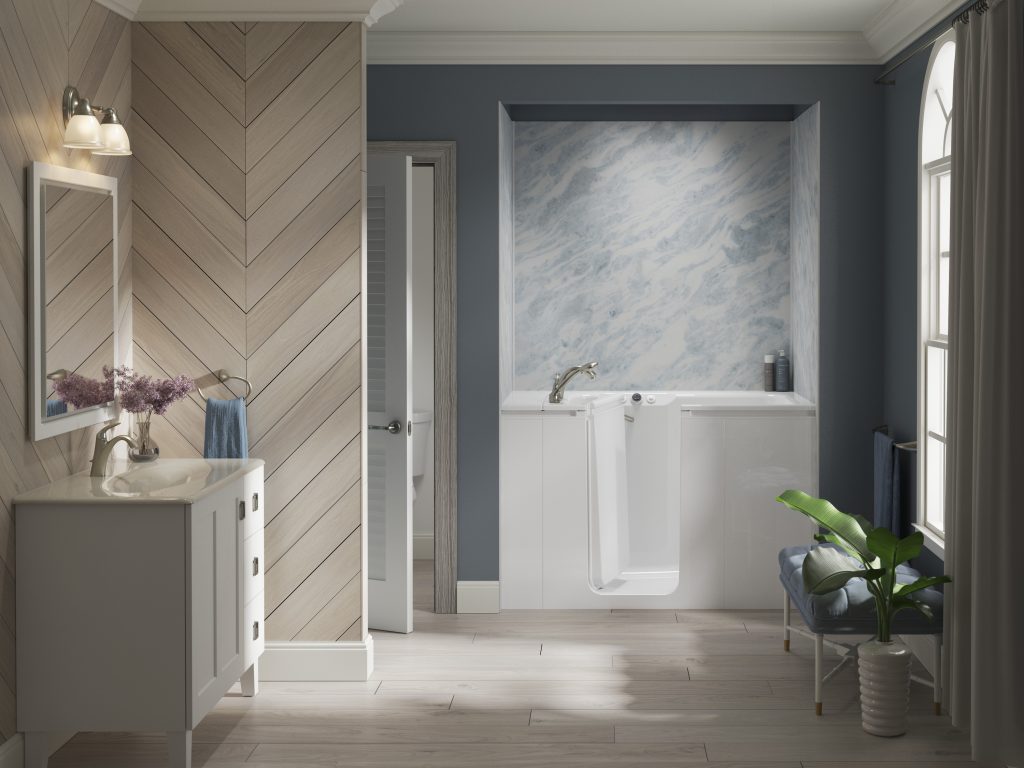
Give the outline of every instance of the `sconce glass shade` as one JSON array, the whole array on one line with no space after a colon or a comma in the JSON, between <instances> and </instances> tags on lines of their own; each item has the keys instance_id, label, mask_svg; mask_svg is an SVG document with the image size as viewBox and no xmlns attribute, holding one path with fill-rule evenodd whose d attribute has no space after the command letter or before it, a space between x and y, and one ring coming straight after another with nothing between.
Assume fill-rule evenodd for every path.
<instances>
[{"instance_id":1,"label":"sconce glass shade","mask_svg":"<svg viewBox=\"0 0 1024 768\"><path fill-rule=\"evenodd\" d=\"M104 111L103 120L99 127L99 137L103 147L93 150L94 155L127 156L132 154L129 140L126 130L119 120L116 113L111 107Z\"/></svg>"},{"instance_id":2,"label":"sconce glass shade","mask_svg":"<svg viewBox=\"0 0 1024 768\"><path fill-rule=\"evenodd\" d=\"M64 147L71 149L95 149L103 146L100 136L100 122L91 114L80 114L76 113L70 118L65 129Z\"/></svg>"}]
</instances>

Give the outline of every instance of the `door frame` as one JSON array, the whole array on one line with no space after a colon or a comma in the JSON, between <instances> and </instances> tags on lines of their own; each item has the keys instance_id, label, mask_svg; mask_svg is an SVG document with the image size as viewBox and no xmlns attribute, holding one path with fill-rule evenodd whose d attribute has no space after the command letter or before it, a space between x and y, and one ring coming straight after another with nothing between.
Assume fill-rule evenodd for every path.
<instances>
[{"instance_id":1,"label":"door frame","mask_svg":"<svg viewBox=\"0 0 1024 768\"><path fill-rule=\"evenodd\" d=\"M457 613L457 407L456 336L456 213L455 180L456 146L454 141L371 141L366 143L369 152L411 155L413 165L431 166L434 171L434 463L434 613Z\"/></svg>"}]
</instances>

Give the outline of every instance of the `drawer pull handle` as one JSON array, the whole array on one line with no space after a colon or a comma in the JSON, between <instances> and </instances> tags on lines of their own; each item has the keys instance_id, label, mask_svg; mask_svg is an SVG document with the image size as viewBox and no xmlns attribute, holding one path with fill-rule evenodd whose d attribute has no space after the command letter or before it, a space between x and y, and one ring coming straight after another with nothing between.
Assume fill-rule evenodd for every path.
<instances>
[{"instance_id":1,"label":"drawer pull handle","mask_svg":"<svg viewBox=\"0 0 1024 768\"><path fill-rule=\"evenodd\" d=\"M259 492L254 492L252 498L252 508L254 512L259 511Z\"/></svg>"},{"instance_id":2,"label":"drawer pull handle","mask_svg":"<svg viewBox=\"0 0 1024 768\"><path fill-rule=\"evenodd\" d=\"M259 573L259 560L258 556L253 558L253 576L257 576Z\"/></svg>"},{"instance_id":3,"label":"drawer pull handle","mask_svg":"<svg viewBox=\"0 0 1024 768\"><path fill-rule=\"evenodd\" d=\"M244 500L239 502L239 519L244 520L246 516L246 505Z\"/></svg>"},{"instance_id":4,"label":"drawer pull handle","mask_svg":"<svg viewBox=\"0 0 1024 768\"><path fill-rule=\"evenodd\" d=\"M259 622L257 621L253 623L253 640L259 640Z\"/></svg>"}]
</instances>

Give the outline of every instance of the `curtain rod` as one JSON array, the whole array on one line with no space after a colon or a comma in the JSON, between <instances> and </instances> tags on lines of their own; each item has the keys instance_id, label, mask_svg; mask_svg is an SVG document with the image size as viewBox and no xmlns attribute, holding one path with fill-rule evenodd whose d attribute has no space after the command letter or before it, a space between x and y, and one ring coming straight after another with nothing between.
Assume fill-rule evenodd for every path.
<instances>
[{"instance_id":1,"label":"curtain rod","mask_svg":"<svg viewBox=\"0 0 1024 768\"><path fill-rule=\"evenodd\" d=\"M947 32L948 28L942 27L938 32L932 35L917 47L900 57L897 61L874 80L874 84L887 85L894 85L896 81L892 79L885 79L891 74L919 53L928 48ZM988 0L979 0L950 18L948 27L953 27L957 23L969 24L969 15L972 10L981 15L991 8Z\"/></svg>"}]
</instances>

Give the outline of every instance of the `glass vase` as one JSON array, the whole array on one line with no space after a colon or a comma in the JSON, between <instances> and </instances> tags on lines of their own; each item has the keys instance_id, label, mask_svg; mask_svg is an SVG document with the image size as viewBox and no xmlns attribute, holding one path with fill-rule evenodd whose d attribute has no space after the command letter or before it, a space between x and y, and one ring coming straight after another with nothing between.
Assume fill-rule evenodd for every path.
<instances>
[{"instance_id":1,"label":"glass vase","mask_svg":"<svg viewBox=\"0 0 1024 768\"><path fill-rule=\"evenodd\" d=\"M133 414L131 434L134 445L129 445L129 460L136 462L148 462L159 458L159 448L151 435L151 428L152 410Z\"/></svg>"}]
</instances>

